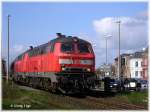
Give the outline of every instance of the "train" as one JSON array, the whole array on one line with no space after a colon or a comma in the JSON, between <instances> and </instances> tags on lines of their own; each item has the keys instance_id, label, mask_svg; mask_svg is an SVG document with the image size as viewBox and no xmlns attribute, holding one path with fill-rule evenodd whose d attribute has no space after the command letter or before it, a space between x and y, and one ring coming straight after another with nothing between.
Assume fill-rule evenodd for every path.
<instances>
[{"instance_id":1,"label":"train","mask_svg":"<svg viewBox=\"0 0 150 112\"><path fill-rule=\"evenodd\" d=\"M96 83L95 82L96 78L95 69L95 56L91 43L78 37L74 36L69 36L63 35L60 33L56 33L57 37L54 39L44 44L40 45L36 47L30 46L30 49L21 54L13 61L11 65L11 69L12 77L13 81L19 83L34 87L45 88L43 89L49 90L53 92L59 91L63 93L68 94L84 92L91 89L95 87Z\"/></svg>"}]
</instances>

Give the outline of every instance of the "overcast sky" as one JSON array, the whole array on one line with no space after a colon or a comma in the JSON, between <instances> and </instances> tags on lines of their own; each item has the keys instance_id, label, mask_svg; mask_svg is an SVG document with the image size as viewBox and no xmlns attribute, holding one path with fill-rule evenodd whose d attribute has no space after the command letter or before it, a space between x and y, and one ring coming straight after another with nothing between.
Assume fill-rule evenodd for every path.
<instances>
[{"instance_id":1,"label":"overcast sky","mask_svg":"<svg viewBox=\"0 0 150 112\"><path fill-rule=\"evenodd\" d=\"M104 63L105 63L105 36L112 35L108 40L108 62L113 64L114 59L117 55L118 49L118 26L116 21L121 20L121 53L128 53L133 52L137 50L141 50L143 47L147 47L148 43L148 4L145 2L111 2L103 3L105 2L91 3L59 3L46 3L42 2L38 3L25 3L13 2L11 3L7 2L3 2L2 5L2 57L7 59L7 15L9 14L11 15L10 26L10 57L12 61L18 54L23 52L28 49L30 45L36 46L47 42L56 37L55 33L60 32L66 35L73 35L87 40L91 42L95 46L93 46L96 57L96 68Z\"/></svg>"}]
</instances>

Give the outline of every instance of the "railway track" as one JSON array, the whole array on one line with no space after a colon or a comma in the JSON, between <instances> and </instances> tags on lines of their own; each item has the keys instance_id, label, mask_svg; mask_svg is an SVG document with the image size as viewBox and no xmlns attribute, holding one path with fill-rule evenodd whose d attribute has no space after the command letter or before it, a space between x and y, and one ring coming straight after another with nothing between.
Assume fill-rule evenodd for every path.
<instances>
[{"instance_id":1,"label":"railway track","mask_svg":"<svg viewBox=\"0 0 150 112\"><path fill-rule=\"evenodd\" d=\"M105 103L100 103L96 101L92 100L87 99L89 98L83 98L85 99L71 97L69 95L69 99L72 101L75 101L79 104L84 105L84 107L89 107L85 109L105 109L103 110L110 109L117 110L118 108L114 106L103 104Z\"/></svg>"},{"instance_id":2,"label":"railway track","mask_svg":"<svg viewBox=\"0 0 150 112\"><path fill-rule=\"evenodd\" d=\"M108 102L108 100L100 98L96 98L87 96L86 98L90 100L90 101L94 101L98 103L101 103L107 105L111 105L111 106L116 108L119 109L123 109L136 110L145 110L146 108L142 106L138 106L133 104L125 103L120 101L114 100L116 101L110 100Z\"/></svg>"},{"instance_id":3,"label":"railway track","mask_svg":"<svg viewBox=\"0 0 150 112\"><path fill-rule=\"evenodd\" d=\"M51 98L55 100L55 105L59 104L57 105L61 106L59 105L63 103L65 104L63 105L68 104L76 106L73 108L88 110L86 109L97 110L99 109L100 110L146 110L147 108L145 107L132 104L130 104L121 100L122 99L116 99L115 97L113 101L112 98L100 97L85 96L84 98L77 97L71 96L66 96L58 95L50 93L49 92L49 97L53 97ZM32 89L34 88L24 86L20 86L20 88L33 91L35 90L36 92L37 90L41 91L43 90L36 89ZM53 102L53 101L49 101L51 105Z\"/></svg>"}]
</instances>

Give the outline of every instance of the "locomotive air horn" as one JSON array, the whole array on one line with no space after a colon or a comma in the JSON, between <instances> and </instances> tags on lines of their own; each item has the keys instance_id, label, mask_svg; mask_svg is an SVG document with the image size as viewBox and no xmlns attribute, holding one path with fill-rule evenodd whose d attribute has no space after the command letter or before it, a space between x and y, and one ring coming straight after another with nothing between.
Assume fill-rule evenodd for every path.
<instances>
[{"instance_id":1,"label":"locomotive air horn","mask_svg":"<svg viewBox=\"0 0 150 112\"><path fill-rule=\"evenodd\" d=\"M61 33L56 33L57 37L60 37L58 38L62 37L62 34Z\"/></svg>"}]
</instances>

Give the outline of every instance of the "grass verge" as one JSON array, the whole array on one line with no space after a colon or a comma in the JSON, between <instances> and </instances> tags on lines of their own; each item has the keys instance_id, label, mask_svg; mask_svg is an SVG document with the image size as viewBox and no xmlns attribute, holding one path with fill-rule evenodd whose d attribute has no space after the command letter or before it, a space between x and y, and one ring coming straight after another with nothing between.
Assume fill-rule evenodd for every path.
<instances>
[{"instance_id":1,"label":"grass verge","mask_svg":"<svg viewBox=\"0 0 150 112\"><path fill-rule=\"evenodd\" d=\"M60 95L52 94L48 92L39 90L31 89L26 89L22 88L15 84L11 82L9 82L7 83L3 81L2 89L2 108L5 110L19 110L17 109L24 110L22 109L26 110L28 109L33 110L37 109L48 110L56 110L64 109L62 110L68 109L66 110L75 109L75 110L80 109L84 110L87 109L95 109L95 107L91 105L90 108L88 104L88 107L85 103L79 102L81 101L85 102L86 101L86 97L85 99L80 98L73 100L72 98L65 96ZM115 101L125 102L128 103L143 106L148 107L148 91L142 91L144 92L139 92L121 93L116 95L112 97L105 98L105 97L100 99L103 100L108 100L108 102L112 100ZM101 108L100 106L99 108ZM109 109L108 107L107 109Z\"/></svg>"}]
</instances>

